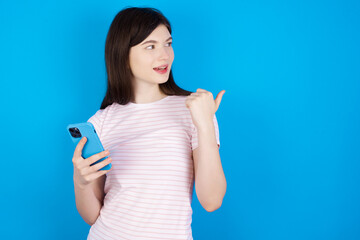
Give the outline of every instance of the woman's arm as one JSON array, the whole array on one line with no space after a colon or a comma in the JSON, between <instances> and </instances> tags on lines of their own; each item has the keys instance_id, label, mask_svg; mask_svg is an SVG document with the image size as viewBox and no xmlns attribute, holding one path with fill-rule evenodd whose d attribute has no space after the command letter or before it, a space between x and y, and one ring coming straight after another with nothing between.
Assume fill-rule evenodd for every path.
<instances>
[{"instance_id":1,"label":"woman's arm","mask_svg":"<svg viewBox=\"0 0 360 240\"><path fill-rule=\"evenodd\" d=\"M209 212L215 211L217 209L221 206L226 191L227 185L221 162L218 145L216 141L216 137L213 122L211 121L208 125L200 126L198 129L198 140L199 146L193 151L195 182L196 193L199 201L204 208Z\"/></svg>"},{"instance_id":2,"label":"woman's arm","mask_svg":"<svg viewBox=\"0 0 360 240\"><path fill-rule=\"evenodd\" d=\"M104 195L104 186L106 178L106 175L102 175L102 176L96 179L91 183L83 187L79 185L74 180L74 185L76 205L77 209L79 213L86 223L93 225L98 217L101 209L103 205Z\"/></svg>"},{"instance_id":3,"label":"woman's arm","mask_svg":"<svg viewBox=\"0 0 360 240\"><path fill-rule=\"evenodd\" d=\"M112 170L99 170L102 168L111 163L112 161L111 156L104 160L95 164L92 164L99 160L109 155L111 153L107 150L93 155L85 159L81 156L82 150L88 138L84 137L79 141L76 147L74 153L72 161L74 165L74 173L73 177L75 194L76 206L80 214L87 224L91 225L94 224L100 213L100 211L103 205L104 195L104 187L106 178L105 174Z\"/></svg>"}]
</instances>

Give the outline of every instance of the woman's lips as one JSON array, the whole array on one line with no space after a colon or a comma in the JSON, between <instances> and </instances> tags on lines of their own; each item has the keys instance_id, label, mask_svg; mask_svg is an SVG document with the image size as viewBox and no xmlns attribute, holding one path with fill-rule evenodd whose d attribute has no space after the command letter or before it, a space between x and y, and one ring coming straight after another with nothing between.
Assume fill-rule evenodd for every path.
<instances>
[{"instance_id":1,"label":"woman's lips","mask_svg":"<svg viewBox=\"0 0 360 240\"><path fill-rule=\"evenodd\" d=\"M157 69L159 68L153 68L155 72L156 71L157 73L164 74L167 72L168 66L167 64L166 67L162 70Z\"/></svg>"}]
</instances>

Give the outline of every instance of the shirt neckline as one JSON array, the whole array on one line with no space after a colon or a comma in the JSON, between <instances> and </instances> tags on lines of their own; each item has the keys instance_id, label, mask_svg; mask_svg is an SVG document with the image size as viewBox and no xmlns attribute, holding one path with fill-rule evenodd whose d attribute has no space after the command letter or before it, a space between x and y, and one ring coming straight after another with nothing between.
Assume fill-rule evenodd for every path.
<instances>
[{"instance_id":1,"label":"shirt neckline","mask_svg":"<svg viewBox=\"0 0 360 240\"><path fill-rule=\"evenodd\" d=\"M129 102L128 104L132 106L143 107L151 106L158 103L165 101L165 100L170 98L170 95L167 96L159 100L153 102L147 103L137 103Z\"/></svg>"}]
</instances>

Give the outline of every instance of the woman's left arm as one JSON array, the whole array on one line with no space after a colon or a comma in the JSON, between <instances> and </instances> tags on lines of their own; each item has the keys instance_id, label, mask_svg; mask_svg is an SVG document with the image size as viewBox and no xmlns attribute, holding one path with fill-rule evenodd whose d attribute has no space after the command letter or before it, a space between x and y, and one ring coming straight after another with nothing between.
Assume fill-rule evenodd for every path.
<instances>
[{"instance_id":1,"label":"woman's left arm","mask_svg":"<svg viewBox=\"0 0 360 240\"><path fill-rule=\"evenodd\" d=\"M220 92L214 100L211 92L199 88L196 92L189 95L186 100L186 107L190 109L192 120L197 129L198 147L193 150L193 154L195 178L195 187L197 196L202 206L209 212L214 211L220 207L226 191L226 179L222 168L218 145L217 146L213 116L219 107L222 97L225 92L224 90Z\"/></svg>"},{"instance_id":2,"label":"woman's left arm","mask_svg":"<svg viewBox=\"0 0 360 240\"><path fill-rule=\"evenodd\" d=\"M220 207L225 194L227 185L220 158L218 145L216 141L215 130L213 122L212 121L205 125L198 127L198 147L194 149L193 154L195 177L195 187L197 196L199 201L206 211L210 212L214 211Z\"/></svg>"}]
</instances>

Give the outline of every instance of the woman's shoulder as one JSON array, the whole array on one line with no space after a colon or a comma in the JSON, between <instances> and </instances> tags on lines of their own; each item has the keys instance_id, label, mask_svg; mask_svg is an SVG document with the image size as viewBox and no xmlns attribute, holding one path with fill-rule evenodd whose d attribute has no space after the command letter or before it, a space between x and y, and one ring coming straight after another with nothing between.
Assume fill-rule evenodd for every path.
<instances>
[{"instance_id":1,"label":"woman's shoulder","mask_svg":"<svg viewBox=\"0 0 360 240\"><path fill-rule=\"evenodd\" d=\"M188 96L182 95L170 95L168 98L170 99L167 101L166 102L170 108L186 108L185 102L187 97Z\"/></svg>"},{"instance_id":2,"label":"woman's shoulder","mask_svg":"<svg viewBox=\"0 0 360 240\"><path fill-rule=\"evenodd\" d=\"M104 109L100 109L96 110L96 111L90 118L90 119L93 118L101 119L103 120L107 115L111 114L111 111L112 113L115 107L115 103L114 103L110 105L109 105L105 108Z\"/></svg>"},{"instance_id":3,"label":"woman's shoulder","mask_svg":"<svg viewBox=\"0 0 360 240\"><path fill-rule=\"evenodd\" d=\"M186 100L187 96L183 95L170 95L169 97L172 101L177 102L175 101L180 102L184 102Z\"/></svg>"}]
</instances>

